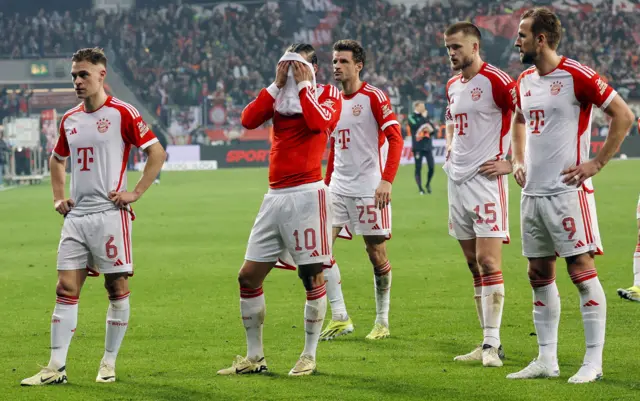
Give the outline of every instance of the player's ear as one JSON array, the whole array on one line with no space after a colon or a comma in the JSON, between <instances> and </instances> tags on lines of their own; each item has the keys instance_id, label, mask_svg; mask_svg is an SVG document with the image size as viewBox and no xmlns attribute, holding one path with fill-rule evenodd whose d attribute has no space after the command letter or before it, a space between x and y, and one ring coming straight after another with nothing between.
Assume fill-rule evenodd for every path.
<instances>
[{"instance_id":1,"label":"player's ear","mask_svg":"<svg viewBox=\"0 0 640 401\"><path fill-rule=\"evenodd\" d=\"M318 71L318 66L317 64L313 64L313 66L314 74L317 75Z\"/></svg>"}]
</instances>

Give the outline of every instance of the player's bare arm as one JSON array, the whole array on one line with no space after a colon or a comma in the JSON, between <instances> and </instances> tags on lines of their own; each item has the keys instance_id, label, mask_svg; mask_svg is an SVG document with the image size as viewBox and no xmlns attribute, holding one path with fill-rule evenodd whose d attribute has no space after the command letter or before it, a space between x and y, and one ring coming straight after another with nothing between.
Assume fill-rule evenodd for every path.
<instances>
[{"instance_id":1,"label":"player's bare arm","mask_svg":"<svg viewBox=\"0 0 640 401\"><path fill-rule=\"evenodd\" d=\"M526 172L524 166L524 159L526 135L525 119L523 114L519 112L515 112L512 122L512 138L513 166L512 168L516 182L522 187L524 187L526 180Z\"/></svg>"},{"instance_id":2,"label":"player's bare arm","mask_svg":"<svg viewBox=\"0 0 640 401\"><path fill-rule=\"evenodd\" d=\"M166 154L161 144L156 142L145 149L148 157L142 176L133 191L129 192L119 192L111 191L109 194L109 199L115 203L119 207L124 207L138 200L153 183L161 169L166 159Z\"/></svg>"},{"instance_id":3,"label":"player's bare arm","mask_svg":"<svg viewBox=\"0 0 640 401\"><path fill-rule=\"evenodd\" d=\"M449 122L446 126L446 131L445 135L446 141L446 160L448 160L450 156L451 151L454 132L454 124L449 124Z\"/></svg>"},{"instance_id":4,"label":"player's bare arm","mask_svg":"<svg viewBox=\"0 0 640 401\"><path fill-rule=\"evenodd\" d=\"M598 153L595 158L577 166L573 166L564 170L562 173L564 175L563 182L569 184L574 184L578 187L582 186L583 182L596 174L604 167L619 148L632 126L635 118L632 112L624 100L618 95L616 95L604 112L612 118L609 129L609 133L602 148Z\"/></svg>"},{"instance_id":5,"label":"player's bare arm","mask_svg":"<svg viewBox=\"0 0 640 401\"><path fill-rule=\"evenodd\" d=\"M65 182L66 174L65 170L66 166L66 159L60 160L54 156L51 156L50 160L51 180L55 210L62 215L66 215L75 205L73 199L65 199Z\"/></svg>"}]
</instances>

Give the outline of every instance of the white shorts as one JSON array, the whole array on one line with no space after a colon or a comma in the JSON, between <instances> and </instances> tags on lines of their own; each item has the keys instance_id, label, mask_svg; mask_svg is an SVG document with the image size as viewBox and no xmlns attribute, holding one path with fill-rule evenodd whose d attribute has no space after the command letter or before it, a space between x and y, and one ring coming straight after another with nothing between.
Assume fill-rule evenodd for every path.
<instances>
[{"instance_id":1,"label":"white shorts","mask_svg":"<svg viewBox=\"0 0 640 401\"><path fill-rule=\"evenodd\" d=\"M640 196L639 198L637 208L637 219L640 219Z\"/></svg>"},{"instance_id":2,"label":"white shorts","mask_svg":"<svg viewBox=\"0 0 640 401\"><path fill-rule=\"evenodd\" d=\"M271 189L265 196L250 235L245 256L246 260L261 262L275 262L279 259L298 265L321 263L328 263L331 258L332 247L331 234L332 208L328 189L321 180L315 183L301 185L293 188Z\"/></svg>"},{"instance_id":3,"label":"white shorts","mask_svg":"<svg viewBox=\"0 0 640 401\"><path fill-rule=\"evenodd\" d=\"M527 257L546 257L556 255L560 257L567 257L592 252L601 255L603 251L598 226L594 195L581 189L552 196L533 196L521 195L521 223L523 255Z\"/></svg>"},{"instance_id":4,"label":"white shorts","mask_svg":"<svg viewBox=\"0 0 640 401\"><path fill-rule=\"evenodd\" d=\"M74 270L85 269L89 270L91 275L127 272L133 275L133 269L131 235L132 230L131 223L131 212L124 210L111 210L103 212L94 213L78 217L66 217L64 221L58 250L57 265L57 270Z\"/></svg>"},{"instance_id":5,"label":"white shorts","mask_svg":"<svg viewBox=\"0 0 640 401\"><path fill-rule=\"evenodd\" d=\"M391 233L392 221L392 212L390 204L381 210L376 207L374 197L355 197L345 196L333 193L332 195L334 216L333 221L333 227L349 227L356 235L375 236L384 236L389 237Z\"/></svg>"},{"instance_id":6,"label":"white shorts","mask_svg":"<svg viewBox=\"0 0 640 401\"><path fill-rule=\"evenodd\" d=\"M470 240L478 237L497 238L503 238L505 243L509 243L508 206L508 180L506 176L499 176L495 178L488 178L478 174L460 185L449 179L448 185L449 218L448 223L450 235L459 240Z\"/></svg>"}]
</instances>

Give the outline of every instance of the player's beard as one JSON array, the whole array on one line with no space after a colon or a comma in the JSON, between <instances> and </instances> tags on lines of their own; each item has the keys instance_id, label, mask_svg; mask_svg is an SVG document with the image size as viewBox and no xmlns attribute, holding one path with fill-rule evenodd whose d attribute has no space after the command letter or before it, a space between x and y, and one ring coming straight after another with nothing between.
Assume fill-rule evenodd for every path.
<instances>
[{"instance_id":1,"label":"player's beard","mask_svg":"<svg viewBox=\"0 0 640 401\"><path fill-rule=\"evenodd\" d=\"M462 62L457 68L455 67L452 68L456 71L460 71L465 69L473 64L473 58L471 57L465 57L463 59L462 57Z\"/></svg>"},{"instance_id":2,"label":"player's beard","mask_svg":"<svg viewBox=\"0 0 640 401\"><path fill-rule=\"evenodd\" d=\"M521 63L526 64L533 64L535 60L536 56L536 52L534 51L525 51L523 50L520 57L521 61Z\"/></svg>"}]
</instances>

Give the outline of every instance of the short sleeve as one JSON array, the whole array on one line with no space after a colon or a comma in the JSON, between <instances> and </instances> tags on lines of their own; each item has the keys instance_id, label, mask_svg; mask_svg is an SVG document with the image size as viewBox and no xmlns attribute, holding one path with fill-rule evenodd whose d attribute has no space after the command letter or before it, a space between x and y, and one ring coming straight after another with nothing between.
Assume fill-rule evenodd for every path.
<instances>
[{"instance_id":1,"label":"short sleeve","mask_svg":"<svg viewBox=\"0 0 640 401\"><path fill-rule=\"evenodd\" d=\"M518 86L517 82L512 81L505 85L501 85L499 91L499 95L496 99L496 103L499 108L504 112L509 111L515 111L519 107L518 102L517 86Z\"/></svg>"},{"instance_id":2,"label":"short sleeve","mask_svg":"<svg viewBox=\"0 0 640 401\"><path fill-rule=\"evenodd\" d=\"M135 108L130 106L121 111L123 128L122 131L123 140L128 144L132 145L144 150L151 145L159 141L157 138Z\"/></svg>"},{"instance_id":3,"label":"short sleeve","mask_svg":"<svg viewBox=\"0 0 640 401\"><path fill-rule=\"evenodd\" d=\"M520 87L522 78L522 74L518 79L514 88L515 90L515 98L516 105L515 109L517 113L523 114L522 110L521 99Z\"/></svg>"},{"instance_id":4,"label":"short sleeve","mask_svg":"<svg viewBox=\"0 0 640 401\"><path fill-rule=\"evenodd\" d=\"M586 104L593 104L603 110L607 108L617 93L598 73L588 67L582 66L569 69L574 79L574 89L577 100L581 103Z\"/></svg>"},{"instance_id":5,"label":"short sleeve","mask_svg":"<svg viewBox=\"0 0 640 401\"><path fill-rule=\"evenodd\" d=\"M448 105L447 105L445 113L445 121L446 125L454 124L454 121L450 110L450 106Z\"/></svg>"},{"instance_id":6,"label":"short sleeve","mask_svg":"<svg viewBox=\"0 0 640 401\"><path fill-rule=\"evenodd\" d=\"M62 119L59 130L59 135L57 140L53 151L53 155L59 160L63 160L70 156L70 150L66 136L66 133L64 127L65 118Z\"/></svg>"},{"instance_id":7,"label":"short sleeve","mask_svg":"<svg viewBox=\"0 0 640 401\"><path fill-rule=\"evenodd\" d=\"M372 112L381 131L383 131L388 127L392 125L400 125L393 110L389 99L385 93L376 88L370 86L366 91L370 93Z\"/></svg>"}]
</instances>

